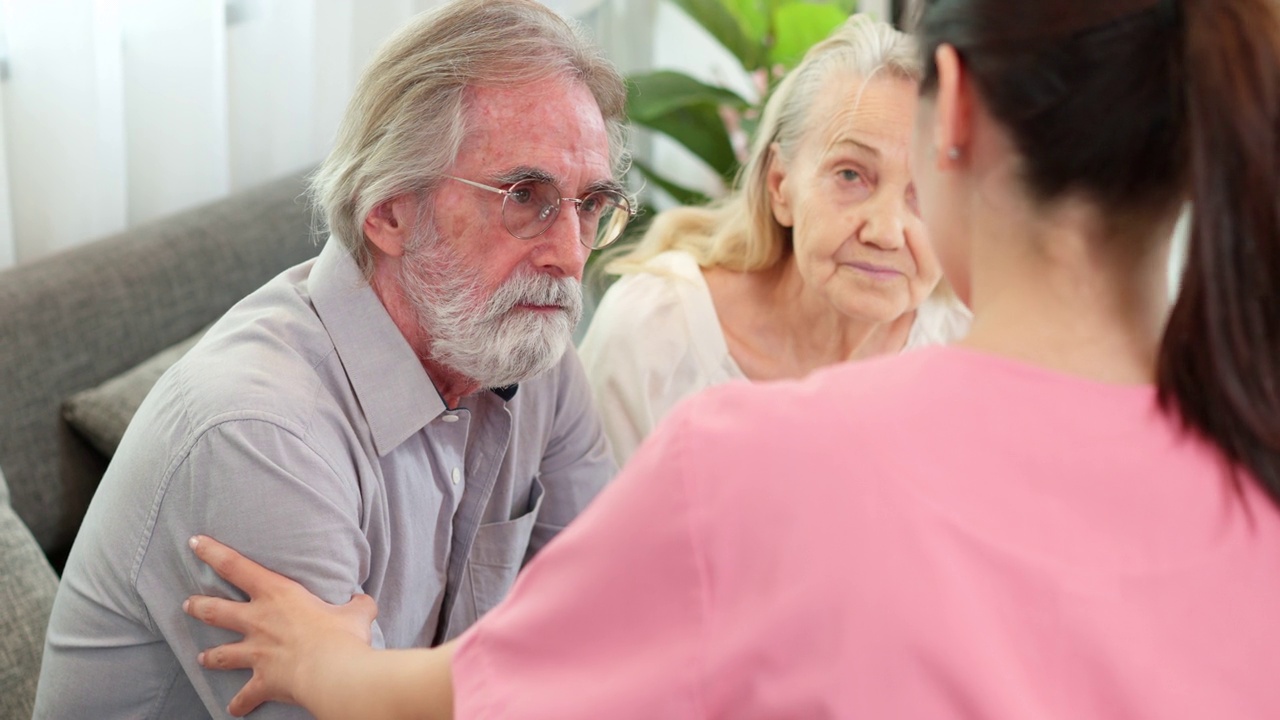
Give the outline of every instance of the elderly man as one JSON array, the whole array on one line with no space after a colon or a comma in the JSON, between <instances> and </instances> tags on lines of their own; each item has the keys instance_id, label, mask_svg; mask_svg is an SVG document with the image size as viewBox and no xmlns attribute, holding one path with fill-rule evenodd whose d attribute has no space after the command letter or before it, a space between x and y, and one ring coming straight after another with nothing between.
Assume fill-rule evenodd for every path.
<instances>
[{"instance_id":1,"label":"elderly man","mask_svg":"<svg viewBox=\"0 0 1280 720\"><path fill-rule=\"evenodd\" d=\"M236 595L191 555L185 541L196 532L220 537L335 603L368 592L381 607L373 642L386 647L429 646L457 635L506 594L521 566L582 510L616 471L578 361L566 347L581 313L580 279L589 250L615 240L631 214L616 178L622 159L623 85L615 70L568 25L540 4L518 0L464 0L413 23L382 48L356 90L334 149L314 178L313 193L332 233L317 259L287 271L238 304L156 385L130 427L89 511L68 563L50 622L36 717L153 718L220 716L246 678L207 673L195 662L199 650L235 637L210 631L181 613L182 600L193 593ZM269 706L263 717L296 717L296 708Z\"/></svg>"}]
</instances>

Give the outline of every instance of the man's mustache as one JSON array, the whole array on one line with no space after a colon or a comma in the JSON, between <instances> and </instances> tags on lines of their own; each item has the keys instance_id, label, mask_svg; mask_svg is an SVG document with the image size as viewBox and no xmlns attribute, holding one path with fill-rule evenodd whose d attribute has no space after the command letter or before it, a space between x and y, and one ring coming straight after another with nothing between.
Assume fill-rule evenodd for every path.
<instances>
[{"instance_id":1,"label":"man's mustache","mask_svg":"<svg viewBox=\"0 0 1280 720\"><path fill-rule=\"evenodd\" d=\"M512 279L498 289L486 305L485 319L495 319L508 313L518 305L553 306L562 308L575 319L580 317L582 310L582 300L581 283L571 278L556 278L541 274L519 276Z\"/></svg>"}]
</instances>

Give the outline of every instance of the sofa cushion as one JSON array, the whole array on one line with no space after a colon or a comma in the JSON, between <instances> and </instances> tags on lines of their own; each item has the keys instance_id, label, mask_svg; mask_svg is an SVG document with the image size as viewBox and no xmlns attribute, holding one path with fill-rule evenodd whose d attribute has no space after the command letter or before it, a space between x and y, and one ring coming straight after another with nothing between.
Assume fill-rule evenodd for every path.
<instances>
[{"instance_id":1,"label":"sofa cushion","mask_svg":"<svg viewBox=\"0 0 1280 720\"><path fill-rule=\"evenodd\" d=\"M8 489L0 473L0 578L4 578L0 585L0 718L31 718L46 629L57 585L57 578L35 539L10 506Z\"/></svg>"},{"instance_id":2,"label":"sofa cushion","mask_svg":"<svg viewBox=\"0 0 1280 720\"><path fill-rule=\"evenodd\" d=\"M130 421L145 397L163 373L187 352L204 334L207 327L188 338L159 352L136 366L96 386L74 394L63 403L63 417L97 449L109 458L113 456Z\"/></svg>"}]
</instances>

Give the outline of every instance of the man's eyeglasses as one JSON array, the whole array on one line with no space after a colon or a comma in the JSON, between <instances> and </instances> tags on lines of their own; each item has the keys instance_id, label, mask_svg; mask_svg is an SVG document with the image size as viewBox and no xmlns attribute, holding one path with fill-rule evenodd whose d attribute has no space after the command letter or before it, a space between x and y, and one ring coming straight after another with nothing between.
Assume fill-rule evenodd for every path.
<instances>
[{"instance_id":1,"label":"man's eyeglasses","mask_svg":"<svg viewBox=\"0 0 1280 720\"><path fill-rule=\"evenodd\" d=\"M521 179L504 189L453 176L445 176L462 183L503 196L502 213L503 224L510 234L521 239L535 238L551 227L558 215L562 202L567 201L575 204L581 229L580 239L583 245L594 250L605 247L619 238L634 213L626 196L615 190L597 190L578 198L562 197L559 189L551 182L534 178Z\"/></svg>"}]
</instances>

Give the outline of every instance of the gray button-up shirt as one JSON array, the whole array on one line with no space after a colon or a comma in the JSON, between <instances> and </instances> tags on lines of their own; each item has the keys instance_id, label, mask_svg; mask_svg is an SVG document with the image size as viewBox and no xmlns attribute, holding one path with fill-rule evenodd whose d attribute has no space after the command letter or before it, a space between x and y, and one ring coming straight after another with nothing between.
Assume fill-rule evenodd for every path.
<instances>
[{"instance_id":1,"label":"gray button-up shirt","mask_svg":"<svg viewBox=\"0 0 1280 720\"><path fill-rule=\"evenodd\" d=\"M36 718L155 718L224 717L230 699L249 677L245 672L206 672L195 663L199 650L237 638L186 617L179 606L191 594L244 597L196 559L185 543L193 533L209 534L298 581L329 602L344 603L355 593L368 592L380 606L373 642L386 647L426 646L456 636L505 595L521 566L582 510L616 471L580 365L571 349L554 369L505 392L481 391L448 411L417 358L341 244L332 238L317 259L287 271L234 307L153 389L129 426L79 532L61 583L49 628L37 700ZM307 717L300 709L270 703L254 717Z\"/></svg>"}]
</instances>

